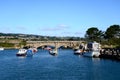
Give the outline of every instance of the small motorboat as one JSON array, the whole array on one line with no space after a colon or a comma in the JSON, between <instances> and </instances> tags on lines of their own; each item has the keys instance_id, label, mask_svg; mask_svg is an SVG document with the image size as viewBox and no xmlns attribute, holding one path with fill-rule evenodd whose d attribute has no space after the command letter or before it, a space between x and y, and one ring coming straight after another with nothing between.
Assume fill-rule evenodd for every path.
<instances>
[{"instance_id":1,"label":"small motorboat","mask_svg":"<svg viewBox=\"0 0 120 80\"><path fill-rule=\"evenodd\" d=\"M0 51L3 51L5 49L2 47L0 47Z\"/></svg>"},{"instance_id":2,"label":"small motorboat","mask_svg":"<svg viewBox=\"0 0 120 80\"><path fill-rule=\"evenodd\" d=\"M27 51L27 56L33 56L37 51L37 49L35 48L29 48Z\"/></svg>"},{"instance_id":3,"label":"small motorboat","mask_svg":"<svg viewBox=\"0 0 120 80\"><path fill-rule=\"evenodd\" d=\"M33 48L32 51L34 53L36 53L38 51L37 48Z\"/></svg>"},{"instance_id":4,"label":"small motorboat","mask_svg":"<svg viewBox=\"0 0 120 80\"><path fill-rule=\"evenodd\" d=\"M49 49L49 53L52 55L57 55L58 53L57 49L51 49L50 51Z\"/></svg>"},{"instance_id":5,"label":"small motorboat","mask_svg":"<svg viewBox=\"0 0 120 80\"><path fill-rule=\"evenodd\" d=\"M74 49L74 54L81 55L84 53L85 48L84 44L81 44L78 49Z\"/></svg>"},{"instance_id":6,"label":"small motorboat","mask_svg":"<svg viewBox=\"0 0 120 80\"><path fill-rule=\"evenodd\" d=\"M25 49L19 49L18 53L16 53L16 56L26 56L27 54L27 50Z\"/></svg>"},{"instance_id":7,"label":"small motorboat","mask_svg":"<svg viewBox=\"0 0 120 80\"><path fill-rule=\"evenodd\" d=\"M74 49L74 54L78 55L82 55L84 51L81 49Z\"/></svg>"},{"instance_id":8,"label":"small motorboat","mask_svg":"<svg viewBox=\"0 0 120 80\"><path fill-rule=\"evenodd\" d=\"M53 48L46 46L48 47L43 48L46 50L51 50Z\"/></svg>"},{"instance_id":9,"label":"small motorboat","mask_svg":"<svg viewBox=\"0 0 120 80\"><path fill-rule=\"evenodd\" d=\"M99 43L95 42L89 42L86 46L86 52L82 55L89 57L99 57L100 56L101 46Z\"/></svg>"}]
</instances>

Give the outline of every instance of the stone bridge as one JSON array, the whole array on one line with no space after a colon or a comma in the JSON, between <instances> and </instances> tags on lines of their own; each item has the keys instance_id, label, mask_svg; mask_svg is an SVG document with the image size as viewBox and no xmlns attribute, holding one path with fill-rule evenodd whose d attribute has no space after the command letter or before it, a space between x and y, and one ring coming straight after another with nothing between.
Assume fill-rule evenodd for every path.
<instances>
[{"instance_id":1,"label":"stone bridge","mask_svg":"<svg viewBox=\"0 0 120 80\"><path fill-rule=\"evenodd\" d=\"M79 47L79 46L82 42L86 42L84 41L27 41L27 46L30 46L38 48L38 47L47 46L55 46L57 48L61 47L61 46L75 48L75 47Z\"/></svg>"}]
</instances>

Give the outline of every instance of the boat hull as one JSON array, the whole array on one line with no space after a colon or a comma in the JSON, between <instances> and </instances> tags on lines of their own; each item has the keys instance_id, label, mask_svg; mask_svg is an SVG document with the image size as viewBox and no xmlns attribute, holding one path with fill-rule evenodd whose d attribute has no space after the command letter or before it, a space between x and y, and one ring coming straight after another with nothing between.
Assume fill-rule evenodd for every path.
<instances>
[{"instance_id":1,"label":"boat hull","mask_svg":"<svg viewBox=\"0 0 120 80\"><path fill-rule=\"evenodd\" d=\"M57 53L58 55L57 50L51 50L48 52L52 55L57 55Z\"/></svg>"},{"instance_id":2,"label":"boat hull","mask_svg":"<svg viewBox=\"0 0 120 80\"><path fill-rule=\"evenodd\" d=\"M101 52L95 51L88 51L90 52L86 52L82 55L89 57L95 57L95 58L99 57L100 53Z\"/></svg>"},{"instance_id":3,"label":"boat hull","mask_svg":"<svg viewBox=\"0 0 120 80\"><path fill-rule=\"evenodd\" d=\"M26 56L28 54L24 53L26 54L16 54L16 56Z\"/></svg>"},{"instance_id":4,"label":"boat hull","mask_svg":"<svg viewBox=\"0 0 120 80\"><path fill-rule=\"evenodd\" d=\"M78 50L74 50L74 54L77 55L82 55L83 54L83 50L77 49Z\"/></svg>"},{"instance_id":5,"label":"boat hull","mask_svg":"<svg viewBox=\"0 0 120 80\"><path fill-rule=\"evenodd\" d=\"M0 51L3 51L4 49L5 48L0 48Z\"/></svg>"}]
</instances>

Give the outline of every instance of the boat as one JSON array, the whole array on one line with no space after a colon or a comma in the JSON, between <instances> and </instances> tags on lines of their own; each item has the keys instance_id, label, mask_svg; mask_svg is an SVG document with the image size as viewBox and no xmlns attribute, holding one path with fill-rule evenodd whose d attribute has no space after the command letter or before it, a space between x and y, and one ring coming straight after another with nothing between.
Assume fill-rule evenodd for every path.
<instances>
[{"instance_id":1,"label":"boat","mask_svg":"<svg viewBox=\"0 0 120 80\"><path fill-rule=\"evenodd\" d=\"M57 49L51 49L50 51L49 49L49 53L52 55L57 55L58 53Z\"/></svg>"},{"instance_id":2,"label":"boat","mask_svg":"<svg viewBox=\"0 0 120 80\"><path fill-rule=\"evenodd\" d=\"M85 48L83 44L81 44L78 49L74 49L74 54L81 55L85 52L84 51Z\"/></svg>"},{"instance_id":3,"label":"boat","mask_svg":"<svg viewBox=\"0 0 120 80\"><path fill-rule=\"evenodd\" d=\"M43 49L47 50L52 50L52 48L48 46Z\"/></svg>"},{"instance_id":4,"label":"boat","mask_svg":"<svg viewBox=\"0 0 120 80\"><path fill-rule=\"evenodd\" d=\"M0 47L0 51L3 51L5 49L2 47Z\"/></svg>"},{"instance_id":5,"label":"boat","mask_svg":"<svg viewBox=\"0 0 120 80\"><path fill-rule=\"evenodd\" d=\"M33 51L35 53L38 51L37 48L34 48Z\"/></svg>"},{"instance_id":6,"label":"boat","mask_svg":"<svg viewBox=\"0 0 120 80\"><path fill-rule=\"evenodd\" d=\"M100 55L101 45L99 43L95 42L89 42L86 46L86 53L85 51L83 55L89 57L99 57Z\"/></svg>"},{"instance_id":7,"label":"boat","mask_svg":"<svg viewBox=\"0 0 120 80\"><path fill-rule=\"evenodd\" d=\"M18 53L16 53L16 56L26 56L27 54L27 50L25 49L19 49Z\"/></svg>"},{"instance_id":8,"label":"boat","mask_svg":"<svg viewBox=\"0 0 120 80\"><path fill-rule=\"evenodd\" d=\"M29 49L32 50L33 53L36 53L38 51L37 48L34 47Z\"/></svg>"},{"instance_id":9,"label":"boat","mask_svg":"<svg viewBox=\"0 0 120 80\"><path fill-rule=\"evenodd\" d=\"M29 48L27 51L27 56L32 56L37 52L37 48Z\"/></svg>"},{"instance_id":10,"label":"boat","mask_svg":"<svg viewBox=\"0 0 120 80\"><path fill-rule=\"evenodd\" d=\"M85 52L81 49L74 49L74 54L79 55L81 55Z\"/></svg>"}]
</instances>

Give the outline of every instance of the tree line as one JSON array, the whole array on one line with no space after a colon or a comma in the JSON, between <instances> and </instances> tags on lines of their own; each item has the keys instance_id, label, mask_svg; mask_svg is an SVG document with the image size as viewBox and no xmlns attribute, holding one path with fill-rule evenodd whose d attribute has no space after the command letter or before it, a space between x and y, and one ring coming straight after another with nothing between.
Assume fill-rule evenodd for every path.
<instances>
[{"instance_id":1,"label":"tree line","mask_svg":"<svg viewBox=\"0 0 120 80\"><path fill-rule=\"evenodd\" d=\"M87 30L85 36L86 41L96 41L104 45L106 45L104 44L111 46L109 45L114 45L114 47L120 47L120 25L113 25L109 26L106 30L106 31L99 30L97 27L92 27Z\"/></svg>"}]
</instances>

